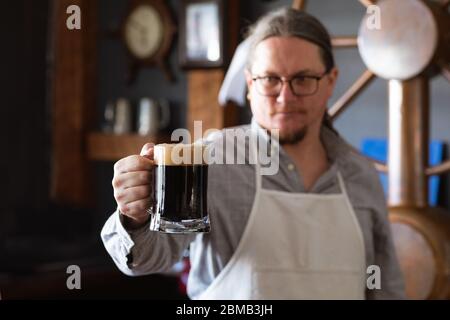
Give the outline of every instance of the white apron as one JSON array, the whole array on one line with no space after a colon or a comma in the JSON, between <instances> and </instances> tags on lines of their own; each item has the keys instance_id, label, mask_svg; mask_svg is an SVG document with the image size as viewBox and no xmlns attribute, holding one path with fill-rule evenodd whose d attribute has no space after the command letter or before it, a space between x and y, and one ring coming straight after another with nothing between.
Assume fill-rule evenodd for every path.
<instances>
[{"instance_id":1,"label":"white apron","mask_svg":"<svg viewBox=\"0 0 450 320\"><path fill-rule=\"evenodd\" d=\"M237 248L230 260L199 299L361 299L365 299L366 270L364 241L360 227L348 197L344 183L339 172L337 176L342 193L327 195L303 193L295 193L263 189L260 164L256 164L256 193L252 209L244 232Z\"/></svg>"}]
</instances>

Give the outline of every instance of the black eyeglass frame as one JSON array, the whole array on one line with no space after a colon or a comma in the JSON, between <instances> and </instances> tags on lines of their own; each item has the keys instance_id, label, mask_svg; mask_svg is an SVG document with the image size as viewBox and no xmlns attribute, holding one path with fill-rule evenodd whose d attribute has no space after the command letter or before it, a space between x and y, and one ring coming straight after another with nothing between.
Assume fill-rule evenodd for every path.
<instances>
[{"instance_id":1,"label":"black eyeglass frame","mask_svg":"<svg viewBox=\"0 0 450 320\"><path fill-rule=\"evenodd\" d=\"M323 73L323 74L319 76L307 75L300 75L294 76L289 79L283 79L282 77L270 75L264 76L253 76L252 80L256 82L259 80L270 78L276 78L278 82L278 85L281 84L277 93L271 94L260 93L262 91L258 89L259 85L257 83L256 85L258 93L263 96L271 97L275 97L279 95L281 91L283 86L282 84L284 83L288 83L291 91L294 95L299 97L310 96L316 94L318 90L320 80L322 80L329 72L328 70ZM315 82L315 88L313 92L312 93L304 94L297 94L294 90L292 85L292 81L297 78L305 78L317 80Z\"/></svg>"}]
</instances>

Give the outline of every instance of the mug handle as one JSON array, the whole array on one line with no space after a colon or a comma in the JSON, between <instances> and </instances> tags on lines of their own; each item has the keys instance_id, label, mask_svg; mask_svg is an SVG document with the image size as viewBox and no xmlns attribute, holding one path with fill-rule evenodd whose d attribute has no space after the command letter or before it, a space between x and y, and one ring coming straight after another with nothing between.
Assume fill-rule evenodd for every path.
<instances>
[{"instance_id":1,"label":"mug handle","mask_svg":"<svg viewBox=\"0 0 450 320\"><path fill-rule=\"evenodd\" d=\"M159 106L161 110L161 123L160 121L159 129L163 129L167 127L169 125L170 119L170 106L169 102L165 99L163 99L159 101Z\"/></svg>"}]
</instances>

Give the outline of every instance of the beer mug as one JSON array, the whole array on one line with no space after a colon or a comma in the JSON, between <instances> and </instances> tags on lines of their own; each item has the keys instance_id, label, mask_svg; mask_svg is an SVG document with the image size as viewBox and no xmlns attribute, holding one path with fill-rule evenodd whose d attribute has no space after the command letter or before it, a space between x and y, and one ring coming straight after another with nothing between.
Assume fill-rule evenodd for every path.
<instances>
[{"instance_id":1,"label":"beer mug","mask_svg":"<svg viewBox=\"0 0 450 320\"><path fill-rule=\"evenodd\" d=\"M196 143L192 144L159 144L154 147L154 155L155 165L153 177L153 188L152 205L150 209L151 219L150 230L168 233L184 233L209 232L210 228L210 224L207 207L208 169L206 145L202 143Z\"/></svg>"},{"instance_id":2,"label":"beer mug","mask_svg":"<svg viewBox=\"0 0 450 320\"><path fill-rule=\"evenodd\" d=\"M115 120L113 129L115 134L126 134L132 132L132 109L130 104L128 100L124 98L117 99L115 110Z\"/></svg>"},{"instance_id":3,"label":"beer mug","mask_svg":"<svg viewBox=\"0 0 450 320\"><path fill-rule=\"evenodd\" d=\"M166 100L162 100L158 102L152 99L146 98L142 98L139 103L138 118L138 133L141 135L150 135L157 134L160 130L164 129L169 125L170 121L170 108L169 104Z\"/></svg>"}]
</instances>

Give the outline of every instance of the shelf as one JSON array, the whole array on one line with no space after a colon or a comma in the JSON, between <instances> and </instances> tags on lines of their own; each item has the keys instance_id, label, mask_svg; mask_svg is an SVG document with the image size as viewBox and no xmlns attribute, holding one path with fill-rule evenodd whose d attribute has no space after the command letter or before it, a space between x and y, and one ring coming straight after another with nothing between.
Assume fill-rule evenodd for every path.
<instances>
[{"instance_id":1,"label":"shelf","mask_svg":"<svg viewBox=\"0 0 450 320\"><path fill-rule=\"evenodd\" d=\"M141 149L144 144L149 142L156 143L170 142L170 135L141 136L136 134L125 134L121 135L109 134L97 132L88 134L87 143L87 155L90 160L111 161L115 161L127 156L135 154L139 154Z\"/></svg>"}]
</instances>

